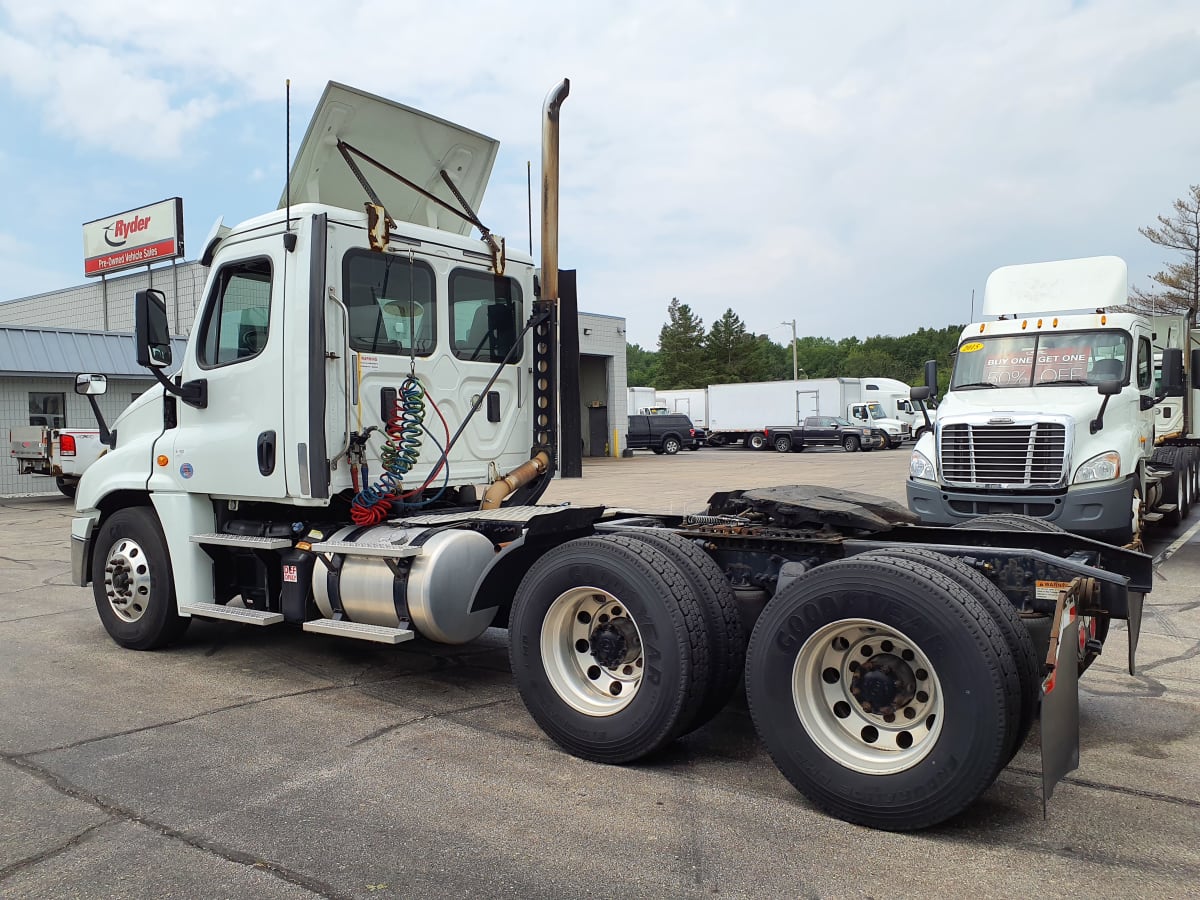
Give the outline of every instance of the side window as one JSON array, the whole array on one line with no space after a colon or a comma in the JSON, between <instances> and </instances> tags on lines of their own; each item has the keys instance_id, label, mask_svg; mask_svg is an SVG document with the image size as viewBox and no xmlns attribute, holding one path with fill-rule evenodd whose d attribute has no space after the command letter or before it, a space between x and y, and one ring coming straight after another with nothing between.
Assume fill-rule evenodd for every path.
<instances>
[{"instance_id":1,"label":"side window","mask_svg":"<svg viewBox=\"0 0 1200 900\"><path fill-rule=\"evenodd\" d=\"M504 361L516 341L522 320L522 297L519 285L512 279L483 272L462 269L452 272L449 280L452 340L454 354L460 359L496 363ZM520 362L518 356L508 361L514 364Z\"/></svg>"},{"instance_id":2,"label":"side window","mask_svg":"<svg viewBox=\"0 0 1200 900\"><path fill-rule=\"evenodd\" d=\"M1137 385L1140 390L1147 390L1151 385L1153 372L1151 346L1149 339L1145 337L1139 338L1137 361Z\"/></svg>"},{"instance_id":3,"label":"side window","mask_svg":"<svg viewBox=\"0 0 1200 900\"><path fill-rule=\"evenodd\" d=\"M30 392L28 396L29 418L29 425L46 426L56 429L66 428L65 407L66 397L65 393L38 392Z\"/></svg>"},{"instance_id":4,"label":"side window","mask_svg":"<svg viewBox=\"0 0 1200 900\"><path fill-rule=\"evenodd\" d=\"M343 293L349 316L350 346L356 350L375 354L429 356L436 345L436 316L433 269L426 263L394 254L351 249L344 258Z\"/></svg>"},{"instance_id":5,"label":"side window","mask_svg":"<svg viewBox=\"0 0 1200 900\"><path fill-rule=\"evenodd\" d=\"M202 338L199 344L198 361L202 367L209 368L225 365L254 357L261 353L268 339L271 292L271 265L268 259L258 258L226 265L219 271L200 329Z\"/></svg>"}]
</instances>

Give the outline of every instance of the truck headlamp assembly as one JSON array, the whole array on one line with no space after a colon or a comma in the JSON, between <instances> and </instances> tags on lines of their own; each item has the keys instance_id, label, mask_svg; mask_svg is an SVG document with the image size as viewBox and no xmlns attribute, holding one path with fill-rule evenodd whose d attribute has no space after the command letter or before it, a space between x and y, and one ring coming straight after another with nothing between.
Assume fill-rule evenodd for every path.
<instances>
[{"instance_id":1,"label":"truck headlamp assembly","mask_svg":"<svg viewBox=\"0 0 1200 900\"><path fill-rule=\"evenodd\" d=\"M935 468L930 460L924 454L914 450L910 459L910 477L920 480L936 481L936 473Z\"/></svg>"},{"instance_id":2,"label":"truck headlamp assembly","mask_svg":"<svg viewBox=\"0 0 1200 900\"><path fill-rule=\"evenodd\" d=\"M1106 451L1088 460L1077 469L1073 482L1077 484L1112 480L1121 476L1120 455L1115 451Z\"/></svg>"}]
</instances>

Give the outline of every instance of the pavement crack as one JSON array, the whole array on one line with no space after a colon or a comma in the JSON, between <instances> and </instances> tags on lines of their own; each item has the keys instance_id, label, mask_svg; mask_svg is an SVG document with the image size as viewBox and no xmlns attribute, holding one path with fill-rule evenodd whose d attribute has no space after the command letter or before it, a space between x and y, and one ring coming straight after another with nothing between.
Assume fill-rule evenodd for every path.
<instances>
[{"instance_id":1,"label":"pavement crack","mask_svg":"<svg viewBox=\"0 0 1200 900\"><path fill-rule=\"evenodd\" d=\"M140 814L134 810L85 790L54 772L27 759L10 757L9 761L19 768L65 796L89 804L106 813L111 819L88 830L89 832L116 819L145 827L192 848L218 857L228 862L269 873L280 880L301 888L327 900L349 900L350 896L320 880L244 851L218 843ZM0 870L1 880L7 870Z\"/></svg>"},{"instance_id":2,"label":"pavement crack","mask_svg":"<svg viewBox=\"0 0 1200 900\"><path fill-rule=\"evenodd\" d=\"M500 699L456 708L436 713L430 713L379 728L356 740L346 746L351 747L359 746L406 727L432 720L444 718L450 718L458 714L494 707L514 702L512 698Z\"/></svg>"},{"instance_id":3,"label":"pavement crack","mask_svg":"<svg viewBox=\"0 0 1200 900\"><path fill-rule=\"evenodd\" d=\"M1175 804L1194 809L1200 809L1200 800L1121 786L1075 777L1064 777L1060 782L1110 793L1120 794L1144 799ZM1005 771L1032 777L1040 781L1043 774L1039 771L1010 765Z\"/></svg>"},{"instance_id":4,"label":"pavement crack","mask_svg":"<svg viewBox=\"0 0 1200 900\"><path fill-rule=\"evenodd\" d=\"M15 874L68 851L81 844L96 831L109 825L118 820L112 816L83 830L59 844L0 868L0 883Z\"/></svg>"},{"instance_id":5,"label":"pavement crack","mask_svg":"<svg viewBox=\"0 0 1200 900\"><path fill-rule=\"evenodd\" d=\"M338 684L323 686L252 699L207 710L176 719L166 720L134 728L89 737L65 744L16 754L0 753L0 757L16 762L49 753L74 749L97 742L173 726L209 716L277 700L330 691L348 689L348 685Z\"/></svg>"}]
</instances>

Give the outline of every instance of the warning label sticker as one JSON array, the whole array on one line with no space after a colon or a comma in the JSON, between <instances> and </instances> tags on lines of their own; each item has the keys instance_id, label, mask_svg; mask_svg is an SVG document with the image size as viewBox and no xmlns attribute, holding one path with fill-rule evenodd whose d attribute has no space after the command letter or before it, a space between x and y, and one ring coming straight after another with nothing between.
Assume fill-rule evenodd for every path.
<instances>
[{"instance_id":1,"label":"warning label sticker","mask_svg":"<svg viewBox=\"0 0 1200 900\"><path fill-rule=\"evenodd\" d=\"M1042 600L1047 600L1056 601L1060 591L1065 590L1069 587L1069 582L1061 581L1038 580L1036 583L1036 598Z\"/></svg>"}]
</instances>

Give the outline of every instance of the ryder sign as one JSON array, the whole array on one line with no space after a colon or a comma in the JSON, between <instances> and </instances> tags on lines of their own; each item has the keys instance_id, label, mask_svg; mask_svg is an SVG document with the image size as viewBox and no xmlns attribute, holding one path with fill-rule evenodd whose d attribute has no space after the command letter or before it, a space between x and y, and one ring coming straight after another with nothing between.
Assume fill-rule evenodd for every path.
<instances>
[{"instance_id":1,"label":"ryder sign","mask_svg":"<svg viewBox=\"0 0 1200 900\"><path fill-rule=\"evenodd\" d=\"M85 275L90 276L102 275L133 267L146 265L182 256L184 252L182 199L177 197L123 213L83 224L85 263Z\"/></svg>"}]
</instances>

